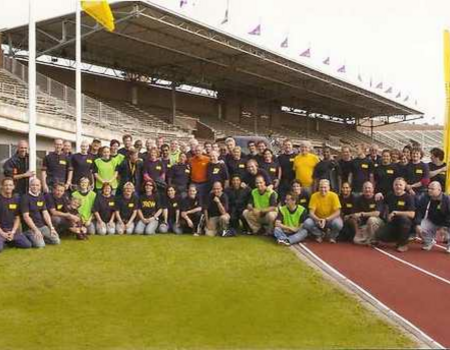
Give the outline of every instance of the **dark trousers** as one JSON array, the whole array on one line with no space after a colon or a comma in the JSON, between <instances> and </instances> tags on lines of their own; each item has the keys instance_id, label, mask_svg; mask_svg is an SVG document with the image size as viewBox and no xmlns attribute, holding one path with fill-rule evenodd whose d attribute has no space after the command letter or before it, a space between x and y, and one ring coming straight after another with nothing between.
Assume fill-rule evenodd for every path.
<instances>
[{"instance_id":1,"label":"dark trousers","mask_svg":"<svg viewBox=\"0 0 450 350\"><path fill-rule=\"evenodd\" d=\"M338 241L349 242L353 242L353 241L355 234L355 228L351 221L348 219L346 220L344 220L344 225L338 237Z\"/></svg>"},{"instance_id":2,"label":"dark trousers","mask_svg":"<svg viewBox=\"0 0 450 350\"><path fill-rule=\"evenodd\" d=\"M32 246L31 242L21 233L16 233L12 241L6 241L4 237L0 237L0 252L4 249L5 245L8 245L14 247L26 249L27 248L31 248Z\"/></svg>"},{"instance_id":3,"label":"dark trousers","mask_svg":"<svg viewBox=\"0 0 450 350\"><path fill-rule=\"evenodd\" d=\"M198 226L200 222L200 220L203 214L202 212L195 212L197 213L189 214L188 216L192 221L194 225L194 228L190 228L187 224L185 220L183 219L179 220L181 221L181 226L184 234L185 233L196 233L198 229Z\"/></svg>"},{"instance_id":4,"label":"dark trousers","mask_svg":"<svg viewBox=\"0 0 450 350\"><path fill-rule=\"evenodd\" d=\"M409 240L410 233L413 224L412 220L404 216L395 216L392 221L387 223L376 232L376 240L384 242L395 242L398 246L402 246L407 244Z\"/></svg>"}]
</instances>

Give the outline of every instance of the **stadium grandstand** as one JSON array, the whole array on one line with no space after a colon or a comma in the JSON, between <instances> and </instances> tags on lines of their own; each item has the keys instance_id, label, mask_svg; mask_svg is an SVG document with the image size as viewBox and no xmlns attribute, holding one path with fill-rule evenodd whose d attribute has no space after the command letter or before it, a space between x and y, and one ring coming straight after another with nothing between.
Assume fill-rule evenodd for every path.
<instances>
[{"instance_id":1,"label":"stadium grandstand","mask_svg":"<svg viewBox=\"0 0 450 350\"><path fill-rule=\"evenodd\" d=\"M128 133L143 139L162 136L167 138L188 139L191 134L201 140L211 140L229 135L264 135L276 139L290 137L295 143L303 139L310 139L316 147L325 143L335 148L343 144L352 145L359 142L372 142L372 137L356 130L363 123L375 124L380 117L385 124L421 119L422 112L341 79L336 78L268 50L155 5L141 1L135 2L125 1L112 4L116 19L116 29L113 33L102 30L87 16L83 16L82 34L83 78L83 132L85 137L106 140ZM73 69L75 17L73 13L37 23L38 75L38 147L40 156L49 148L51 139L57 135L74 141L75 109L74 73ZM4 30L1 34L3 53L0 60L0 125L2 132L1 158L5 159L14 151L13 144L27 128L27 26ZM377 137L375 141L382 145L390 144L390 138Z\"/></svg>"}]
</instances>

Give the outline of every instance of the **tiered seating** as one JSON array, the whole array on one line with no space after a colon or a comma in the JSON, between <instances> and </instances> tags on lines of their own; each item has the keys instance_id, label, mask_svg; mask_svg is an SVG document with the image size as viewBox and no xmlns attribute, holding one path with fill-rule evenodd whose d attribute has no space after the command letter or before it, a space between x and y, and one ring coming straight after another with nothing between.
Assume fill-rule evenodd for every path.
<instances>
[{"instance_id":1,"label":"tiered seating","mask_svg":"<svg viewBox=\"0 0 450 350\"><path fill-rule=\"evenodd\" d=\"M442 147L443 132L440 130L386 130L388 131L382 130L384 131L375 131L374 136L376 139L389 144L392 147L400 148L407 144L415 143L421 145L425 150L429 150L435 147Z\"/></svg>"},{"instance_id":2,"label":"tiered seating","mask_svg":"<svg viewBox=\"0 0 450 350\"><path fill-rule=\"evenodd\" d=\"M232 122L227 120L219 119L217 117L207 116L200 116L200 121L210 127L214 130L216 134L216 138L218 138L236 135L249 135L253 134L251 127L236 124Z\"/></svg>"}]
</instances>

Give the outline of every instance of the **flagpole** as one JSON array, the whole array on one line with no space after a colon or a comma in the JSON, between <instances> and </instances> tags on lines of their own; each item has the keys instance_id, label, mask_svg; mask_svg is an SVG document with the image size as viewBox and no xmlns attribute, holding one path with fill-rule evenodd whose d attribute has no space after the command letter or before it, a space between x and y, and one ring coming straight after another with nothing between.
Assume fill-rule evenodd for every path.
<instances>
[{"instance_id":1,"label":"flagpole","mask_svg":"<svg viewBox=\"0 0 450 350\"><path fill-rule=\"evenodd\" d=\"M75 0L76 4L76 85L76 146L76 150L80 152L80 148L82 140L82 96L81 73L81 0Z\"/></svg>"},{"instance_id":2,"label":"flagpole","mask_svg":"<svg viewBox=\"0 0 450 350\"><path fill-rule=\"evenodd\" d=\"M29 136L29 170L35 172L37 165L37 160L36 153L37 149L36 140L36 35L35 12L35 0L29 0L29 36L28 49L29 53L28 76L28 102Z\"/></svg>"}]
</instances>

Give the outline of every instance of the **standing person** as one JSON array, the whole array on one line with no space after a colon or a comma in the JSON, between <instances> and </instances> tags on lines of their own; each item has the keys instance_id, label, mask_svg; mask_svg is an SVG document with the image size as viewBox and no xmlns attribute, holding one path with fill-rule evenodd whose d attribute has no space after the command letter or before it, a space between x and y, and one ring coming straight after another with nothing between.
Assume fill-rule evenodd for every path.
<instances>
[{"instance_id":1,"label":"standing person","mask_svg":"<svg viewBox=\"0 0 450 350\"><path fill-rule=\"evenodd\" d=\"M22 195L28 193L29 184L29 180L37 174L35 172L29 170L29 157L28 142L24 140L20 140L17 145L17 150L15 154L5 162L3 166L4 172L4 176L13 178L15 185L15 190L18 194Z\"/></svg>"},{"instance_id":2,"label":"standing person","mask_svg":"<svg viewBox=\"0 0 450 350\"><path fill-rule=\"evenodd\" d=\"M188 140L189 146L189 150L187 153L188 159L190 160L195 154L195 150L199 144L198 140L194 138L192 138ZM203 154L203 150L202 148L202 152Z\"/></svg>"},{"instance_id":3,"label":"standing person","mask_svg":"<svg viewBox=\"0 0 450 350\"><path fill-rule=\"evenodd\" d=\"M279 196L282 201L284 200L284 196L289 190L292 182L295 178L295 174L293 168L294 161L296 155L294 151L292 141L286 138L283 143L283 153L278 156L278 161L281 169L281 173L280 184L278 188Z\"/></svg>"},{"instance_id":4,"label":"standing person","mask_svg":"<svg viewBox=\"0 0 450 350\"><path fill-rule=\"evenodd\" d=\"M430 182L436 181L441 184L442 189L445 189L447 164L444 161L444 153L442 149L437 148L433 148L430 152L431 157L431 161L432 162L428 163L430 174Z\"/></svg>"},{"instance_id":5,"label":"standing person","mask_svg":"<svg viewBox=\"0 0 450 350\"><path fill-rule=\"evenodd\" d=\"M170 144L170 150L169 154L170 164L172 165L176 164L179 160L179 155L180 157L181 152L179 144L180 143L176 140L172 140Z\"/></svg>"},{"instance_id":6,"label":"standing person","mask_svg":"<svg viewBox=\"0 0 450 350\"><path fill-rule=\"evenodd\" d=\"M209 157L203 154L203 147L198 144L194 150L194 156L190 157L191 177L191 183L195 185L198 191L200 196L202 199L206 198L208 191L208 187L209 183L208 182L207 173L208 165L210 161Z\"/></svg>"},{"instance_id":7,"label":"standing person","mask_svg":"<svg viewBox=\"0 0 450 350\"><path fill-rule=\"evenodd\" d=\"M116 205L114 196L112 194L112 186L108 183L104 183L101 190L101 193L97 194L95 198L92 210L95 218L95 230L97 235L114 235L116 230L115 209Z\"/></svg>"},{"instance_id":8,"label":"standing person","mask_svg":"<svg viewBox=\"0 0 450 350\"><path fill-rule=\"evenodd\" d=\"M340 170L341 178L341 184L345 182L349 182L349 177L352 170L352 154L351 150L349 146L343 146L341 149L341 153L340 158L338 162Z\"/></svg>"},{"instance_id":9,"label":"standing person","mask_svg":"<svg viewBox=\"0 0 450 350\"><path fill-rule=\"evenodd\" d=\"M398 177L401 177L405 179L408 177L409 166L409 162L407 156L401 152L399 162L397 163Z\"/></svg>"},{"instance_id":10,"label":"standing person","mask_svg":"<svg viewBox=\"0 0 450 350\"><path fill-rule=\"evenodd\" d=\"M378 166L374 170L374 179L377 196L377 199L381 199L385 197L388 193L392 191L393 185L394 180L399 176L398 165L391 162L391 154L389 150L383 150L382 152L381 161Z\"/></svg>"},{"instance_id":11,"label":"standing person","mask_svg":"<svg viewBox=\"0 0 450 350\"><path fill-rule=\"evenodd\" d=\"M225 162L228 163L228 160L231 159L233 152L236 146L236 142L234 138L232 137L227 137L225 140L226 154L225 158Z\"/></svg>"},{"instance_id":12,"label":"standing person","mask_svg":"<svg viewBox=\"0 0 450 350\"><path fill-rule=\"evenodd\" d=\"M367 156L372 163L374 168L377 168L379 164L380 164L382 160L379 154L379 146L376 144L372 144L369 149L369 153Z\"/></svg>"},{"instance_id":13,"label":"standing person","mask_svg":"<svg viewBox=\"0 0 450 350\"><path fill-rule=\"evenodd\" d=\"M291 184L291 186L290 191L296 196L297 200L297 204L299 204L305 208L308 212L310 197L309 193L308 193L302 189L301 184L298 180L293 180Z\"/></svg>"},{"instance_id":14,"label":"standing person","mask_svg":"<svg viewBox=\"0 0 450 350\"><path fill-rule=\"evenodd\" d=\"M259 165L264 161L264 153L267 148L265 141L261 140L259 140L256 144L257 152L258 152L255 158L257 161Z\"/></svg>"},{"instance_id":15,"label":"standing person","mask_svg":"<svg viewBox=\"0 0 450 350\"><path fill-rule=\"evenodd\" d=\"M261 169L259 169L258 164L258 163L255 159L251 159L247 161L247 167L246 169L247 171L242 180L243 184L244 184L252 189L256 188L256 178L259 176L263 177L265 184L271 187L272 190L273 185L272 185L270 177L265 170Z\"/></svg>"},{"instance_id":16,"label":"standing person","mask_svg":"<svg viewBox=\"0 0 450 350\"><path fill-rule=\"evenodd\" d=\"M78 189L71 196L80 200L81 204L78 210L83 226L87 229L87 234L95 234L95 226L93 222L93 216L92 211L96 197L96 193L90 189L90 180L85 177L81 178L77 187Z\"/></svg>"},{"instance_id":17,"label":"standing person","mask_svg":"<svg viewBox=\"0 0 450 350\"><path fill-rule=\"evenodd\" d=\"M404 252L408 250L408 243L410 234L413 224L413 220L415 216L415 208L414 197L406 192L406 181L402 178L397 178L394 182L393 187L393 191L386 197L385 202L387 209L386 225L378 229L375 234L375 238L372 243L375 244L379 241L386 242L395 242L397 246L397 251Z\"/></svg>"},{"instance_id":18,"label":"standing person","mask_svg":"<svg viewBox=\"0 0 450 350\"><path fill-rule=\"evenodd\" d=\"M171 163L169 145L167 144L163 144L160 148L160 158L163 164L164 168L164 172L167 173L168 169L169 171L172 165Z\"/></svg>"},{"instance_id":19,"label":"standing person","mask_svg":"<svg viewBox=\"0 0 450 350\"><path fill-rule=\"evenodd\" d=\"M42 169L42 178L43 192L48 193L55 183L62 183L65 185L65 189L68 190L70 186L70 180L68 175L71 169L70 159L67 155L63 153L63 140L58 138L54 140L54 152L51 152L44 157Z\"/></svg>"},{"instance_id":20,"label":"standing person","mask_svg":"<svg viewBox=\"0 0 450 350\"><path fill-rule=\"evenodd\" d=\"M88 153L89 145L88 140L82 140L80 147L80 152L76 153L71 156L71 166L69 170L70 187L72 190L76 190L76 187L82 177L87 177L91 183L94 183L93 172L93 165L94 159L92 155Z\"/></svg>"},{"instance_id":21,"label":"standing person","mask_svg":"<svg viewBox=\"0 0 450 350\"><path fill-rule=\"evenodd\" d=\"M139 201L138 218L139 220L136 226L135 231L136 234L143 234L148 235L155 234L159 224L160 217L163 211L161 201L157 191L155 183L151 179L144 184L145 193L140 196Z\"/></svg>"},{"instance_id":22,"label":"standing person","mask_svg":"<svg viewBox=\"0 0 450 350\"><path fill-rule=\"evenodd\" d=\"M135 190L134 186L130 181L124 185L122 195L116 198L116 209L115 213L116 219L116 233L120 235L125 233L129 235L134 234L135 224L135 219L137 218L138 204L138 198L135 194Z\"/></svg>"},{"instance_id":23,"label":"standing person","mask_svg":"<svg viewBox=\"0 0 450 350\"><path fill-rule=\"evenodd\" d=\"M391 156L391 162L394 164L398 164L400 160L400 154L401 154L400 150L396 149L392 149L390 152Z\"/></svg>"},{"instance_id":24,"label":"standing person","mask_svg":"<svg viewBox=\"0 0 450 350\"><path fill-rule=\"evenodd\" d=\"M351 216L350 221L354 229L355 233L353 241L356 244L370 244L375 236L375 233L384 223L380 216L383 210L383 200L376 200L373 183L369 182L363 183L363 193L356 201L356 207L355 211Z\"/></svg>"},{"instance_id":25,"label":"standing person","mask_svg":"<svg viewBox=\"0 0 450 350\"><path fill-rule=\"evenodd\" d=\"M426 193L428 185L430 181L430 177L428 165L422 161L423 154L421 150L417 148L414 148L411 153L411 161L408 165L407 170L407 176L405 180L407 181L406 191L410 194L415 197L417 201Z\"/></svg>"},{"instance_id":26,"label":"standing person","mask_svg":"<svg viewBox=\"0 0 450 350\"><path fill-rule=\"evenodd\" d=\"M294 161L294 165L295 177L301 184L304 190L311 194L313 190L313 186L314 182L313 177L314 169L320 160L315 154L311 153L311 143L308 141L302 141L300 144L300 153L295 157Z\"/></svg>"},{"instance_id":27,"label":"standing person","mask_svg":"<svg viewBox=\"0 0 450 350\"><path fill-rule=\"evenodd\" d=\"M33 247L40 248L45 247L46 243L51 244L60 244L60 238L52 223L50 215L47 210L44 196L41 191L41 180L34 178L30 181L29 188L29 192L23 195L21 201L20 210L22 214L24 229L24 234L31 243Z\"/></svg>"},{"instance_id":28,"label":"standing person","mask_svg":"<svg viewBox=\"0 0 450 350\"><path fill-rule=\"evenodd\" d=\"M307 217L307 212L305 208L297 204L297 197L291 192L287 192L285 200L285 205L281 206L275 223L275 228L273 234L277 240L277 244L282 244L288 246L299 243L307 237L308 232L303 228L303 224Z\"/></svg>"},{"instance_id":29,"label":"standing person","mask_svg":"<svg viewBox=\"0 0 450 350\"><path fill-rule=\"evenodd\" d=\"M373 169L374 169L372 161L366 157L366 148L364 144L360 144L356 146L357 156L354 160L353 158L352 166L352 170L350 176L350 183L355 194L360 194L362 191L362 184L368 181L373 182Z\"/></svg>"},{"instance_id":30,"label":"standing person","mask_svg":"<svg viewBox=\"0 0 450 350\"><path fill-rule=\"evenodd\" d=\"M110 148L111 158L115 163L118 167L121 164L126 157L121 153L119 153L120 143L118 140L114 139L113 138L110 142Z\"/></svg>"},{"instance_id":31,"label":"standing person","mask_svg":"<svg viewBox=\"0 0 450 350\"><path fill-rule=\"evenodd\" d=\"M213 146L212 142L207 141L205 142L204 143L204 154L209 157L211 152L213 151Z\"/></svg>"},{"instance_id":32,"label":"standing person","mask_svg":"<svg viewBox=\"0 0 450 350\"><path fill-rule=\"evenodd\" d=\"M130 182L135 186L137 196L142 191L143 181L143 161L139 157L139 152L133 148L128 151L128 154L126 158L117 168L118 175L119 179L118 191L119 195L122 191L125 183Z\"/></svg>"},{"instance_id":33,"label":"standing person","mask_svg":"<svg viewBox=\"0 0 450 350\"><path fill-rule=\"evenodd\" d=\"M185 198L187 194L189 182L190 182L191 171L190 166L188 163L187 155L184 153L180 153L179 158L175 164L171 167L167 174L167 181L168 185L175 187L181 198Z\"/></svg>"},{"instance_id":34,"label":"standing person","mask_svg":"<svg viewBox=\"0 0 450 350\"><path fill-rule=\"evenodd\" d=\"M352 193L352 189L349 183L344 182L341 188L341 192L339 198L341 205L341 216L343 220L343 227L338 237L339 241L353 242L356 233L355 226L352 215L356 212L356 202L357 200L356 196Z\"/></svg>"},{"instance_id":35,"label":"standing person","mask_svg":"<svg viewBox=\"0 0 450 350\"><path fill-rule=\"evenodd\" d=\"M31 248L31 243L20 231L20 196L14 193L14 180L9 177L2 179L1 183L0 198L0 252L3 251L5 245L21 248Z\"/></svg>"},{"instance_id":36,"label":"standing person","mask_svg":"<svg viewBox=\"0 0 450 350\"><path fill-rule=\"evenodd\" d=\"M182 230L180 226L180 200L176 193L176 189L172 186L168 186L166 190L166 195L163 206L163 220L159 227L159 233L167 233L171 231L177 234L182 234Z\"/></svg>"},{"instance_id":37,"label":"standing person","mask_svg":"<svg viewBox=\"0 0 450 350\"><path fill-rule=\"evenodd\" d=\"M256 144L254 140L251 140L247 142L247 147L249 152L246 158L249 160L252 159L257 160L258 152Z\"/></svg>"},{"instance_id":38,"label":"standing person","mask_svg":"<svg viewBox=\"0 0 450 350\"><path fill-rule=\"evenodd\" d=\"M157 148L155 140L149 139L147 139L145 143L145 145L146 151L141 153L140 156L140 158L144 161L148 158L150 150L153 148Z\"/></svg>"},{"instance_id":39,"label":"standing person","mask_svg":"<svg viewBox=\"0 0 450 350\"><path fill-rule=\"evenodd\" d=\"M236 174L231 177L231 181L230 186L225 191L228 198L229 203L230 223L230 229L234 235L238 231L240 227L240 223L242 222L244 231L248 233L248 228L245 220L242 215L247 206L251 190L248 186L246 187L241 186L242 184L242 179Z\"/></svg>"},{"instance_id":40,"label":"standing person","mask_svg":"<svg viewBox=\"0 0 450 350\"><path fill-rule=\"evenodd\" d=\"M158 157L158 151L156 148L152 148L149 152L147 159L144 161L143 170L143 180L146 182L152 179L155 183L160 194L164 194L166 187L166 175L164 165L162 161Z\"/></svg>"},{"instance_id":41,"label":"standing person","mask_svg":"<svg viewBox=\"0 0 450 350\"><path fill-rule=\"evenodd\" d=\"M125 134L124 136L123 134L122 140L124 147L119 149L118 152L124 156L124 159L127 155L127 153L133 146L133 140L131 135L129 134Z\"/></svg>"},{"instance_id":42,"label":"standing person","mask_svg":"<svg viewBox=\"0 0 450 350\"><path fill-rule=\"evenodd\" d=\"M413 149L411 145L407 145L403 147L402 153L406 158L409 163L412 159L411 157L412 149Z\"/></svg>"},{"instance_id":43,"label":"standing person","mask_svg":"<svg viewBox=\"0 0 450 350\"><path fill-rule=\"evenodd\" d=\"M140 154L143 147L143 144L141 140L136 140L134 143L134 144L132 148L133 148L137 151L138 155Z\"/></svg>"},{"instance_id":44,"label":"standing person","mask_svg":"<svg viewBox=\"0 0 450 350\"><path fill-rule=\"evenodd\" d=\"M73 154L72 149L72 144L69 140L65 140L63 143L63 153L70 158L72 155Z\"/></svg>"},{"instance_id":45,"label":"standing person","mask_svg":"<svg viewBox=\"0 0 450 350\"><path fill-rule=\"evenodd\" d=\"M199 196L195 185L190 185L189 187L187 196L183 199L182 199L180 207L181 213L181 227L184 233L191 233L197 236L200 234L200 223L202 215L202 211L203 205L200 197Z\"/></svg>"},{"instance_id":46,"label":"standing person","mask_svg":"<svg viewBox=\"0 0 450 350\"><path fill-rule=\"evenodd\" d=\"M423 250L430 251L436 243L436 234L440 232L441 234L448 235L450 224L450 197L443 193L441 185L437 180L429 184L428 189L428 193L424 195L418 203L415 219L416 227L416 232L423 240ZM446 251L450 253L449 247Z\"/></svg>"},{"instance_id":47,"label":"standing person","mask_svg":"<svg viewBox=\"0 0 450 350\"><path fill-rule=\"evenodd\" d=\"M100 155L101 141L97 139L94 139L91 143L89 151L89 154L93 157L91 158L96 159L100 157Z\"/></svg>"},{"instance_id":48,"label":"standing person","mask_svg":"<svg viewBox=\"0 0 450 350\"><path fill-rule=\"evenodd\" d=\"M110 149L107 145L102 148L101 154L102 154L101 158L97 158L94 162L93 172L95 180L95 188L97 192L101 192L101 189L104 183L110 183L113 189L113 195L118 187L117 177L118 179L117 164L110 158Z\"/></svg>"},{"instance_id":49,"label":"standing person","mask_svg":"<svg viewBox=\"0 0 450 350\"><path fill-rule=\"evenodd\" d=\"M253 234L272 234L275 220L277 216L277 193L267 186L263 177L258 175L255 180L255 184L256 188L252 190L249 199L246 210L244 210L243 215ZM265 225L267 229L263 229Z\"/></svg>"},{"instance_id":50,"label":"standing person","mask_svg":"<svg viewBox=\"0 0 450 350\"><path fill-rule=\"evenodd\" d=\"M207 199L205 209L204 207L205 224L206 222L205 233L208 236L214 236L219 235L223 237L231 236L232 234L228 229L230 218L229 212L228 198L224 192L222 184L219 182L215 182L213 185L212 190Z\"/></svg>"},{"instance_id":51,"label":"standing person","mask_svg":"<svg viewBox=\"0 0 450 350\"><path fill-rule=\"evenodd\" d=\"M64 184L58 183L53 186L52 192L47 193L44 195L47 209L51 215L52 223L58 233L59 232L61 234L69 230L79 219L78 217L69 213L69 198L67 197Z\"/></svg>"},{"instance_id":52,"label":"standing person","mask_svg":"<svg viewBox=\"0 0 450 350\"><path fill-rule=\"evenodd\" d=\"M335 243L338 236L343 227L342 217L340 217L341 211L341 206L338 195L335 193L330 191L330 184L328 180L324 179L319 182L319 191L313 194L311 197L309 205L309 213L310 217L305 222L303 227L312 235L315 237L317 242L322 242L327 230L329 230L329 243Z\"/></svg>"},{"instance_id":53,"label":"standing person","mask_svg":"<svg viewBox=\"0 0 450 350\"><path fill-rule=\"evenodd\" d=\"M220 182L225 189L229 186L229 174L226 166L224 162L219 161L219 154L215 151L210 152L210 161L207 167L208 191L210 191L215 182Z\"/></svg>"},{"instance_id":54,"label":"standing person","mask_svg":"<svg viewBox=\"0 0 450 350\"><path fill-rule=\"evenodd\" d=\"M339 167L338 162L333 159L331 153L331 148L325 145L322 149L322 153L323 157L315 167L313 172L314 184L314 189L318 188L318 184L320 180L325 179L329 180L331 185L331 189L337 192L341 186L340 171Z\"/></svg>"},{"instance_id":55,"label":"standing person","mask_svg":"<svg viewBox=\"0 0 450 350\"><path fill-rule=\"evenodd\" d=\"M275 190L277 190L279 186L282 175L282 170L277 159L274 158L274 153L268 148L263 151L263 158L259 165L261 169L265 170L268 174L270 178L270 183L272 183Z\"/></svg>"},{"instance_id":56,"label":"standing person","mask_svg":"<svg viewBox=\"0 0 450 350\"><path fill-rule=\"evenodd\" d=\"M228 172L230 176L237 175L242 179L246 172L246 165L247 161L245 157L243 157L241 147L237 146L235 146L231 152L232 153L228 154L225 161L227 166Z\"/></svg>"}]
</instances>

